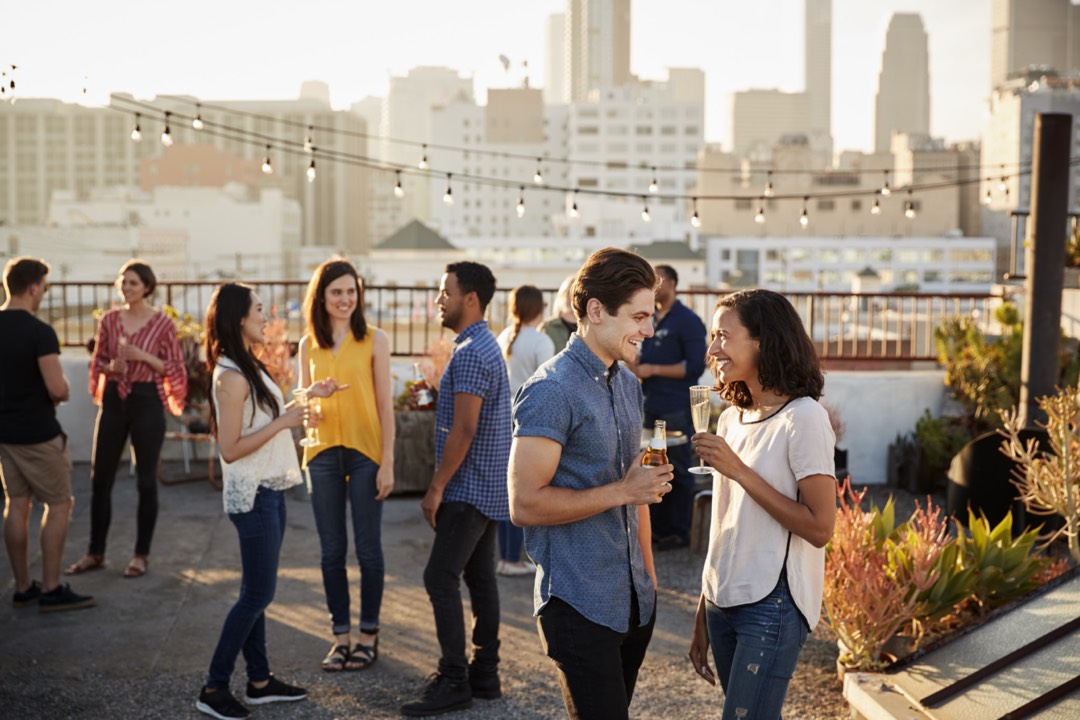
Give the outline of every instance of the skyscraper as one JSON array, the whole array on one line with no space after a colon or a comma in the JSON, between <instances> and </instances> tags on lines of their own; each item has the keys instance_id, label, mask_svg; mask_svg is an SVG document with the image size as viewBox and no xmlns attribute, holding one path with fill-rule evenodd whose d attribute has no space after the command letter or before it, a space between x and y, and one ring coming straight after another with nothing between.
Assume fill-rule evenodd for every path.
<instances>
[{"instance_id":1,"label":"skyscraper","mask_svg":"<svg viewBox=\"0 0 1080 720\"><path fill-rule=\"evenodd\" d=\"M930 105L928 39L920 15L911 13L897 13L892 16L888 27L876 102L875 127L875 153L886 153L890 151L892 132L929 134Z\"/></svg>"},{"instance_id":2,"label":"skyscraper","mask_svg":"<svg viewBox=\"0 0 1080 720\"><path fill-rule=\"evenodd\" d=\"M1047 65L1061 72L1080 70L1080 8L1071 4L1070 0L1023 0L1022 7L1020 0L994 0L992 15L991 84L994 89L1006 82L1012 74L1023 71L1030 65Z\"/></svg>"},{"instance_id":3,"label":"skyscraper","mask_svg":"<svg viewBox=\"0 0 1080 720\"><path fill-rule=\"evenodd\" d=\"M566 89L567 72L566 67L566 17L564 13L556 13L548 16L545 23L545 73L543 90L544 102L548 104L564 104L568 101Z\"/></svg>"},{"instance_id":4,"label":"skyscraper","mask_svg":"<svg viewBox=\"0 0 1080 720\"><path fill-rule=\"evenodd\" d=\"M570 101L587 101L590 92L602 88L619 87L630 83L630 0L568 0L566 16L567 88Z\"/></svg>"},{"instance_id":5,"label":"skyscraper","mask_svg":"<svg viewBox=\"0 0 1080 720\"><path fill-rule=\"evenodd\" d=\"M808 96L809 126L811 144L831 157L832 147L831 124L831 12L832 0L805 0L805 91Z\"/></svg>"}]
</instances>

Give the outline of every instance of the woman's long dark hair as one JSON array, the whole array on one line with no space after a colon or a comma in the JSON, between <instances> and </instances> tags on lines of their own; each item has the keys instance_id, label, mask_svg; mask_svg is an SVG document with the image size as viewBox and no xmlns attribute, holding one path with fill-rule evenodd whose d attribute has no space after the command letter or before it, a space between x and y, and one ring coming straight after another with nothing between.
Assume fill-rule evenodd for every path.
<instances>
[{"instance_id":1,"label":"woman's long dark hair","mask_svg":"<svg viewBox=\"0 0 1080 720\"><path fill-rule=\"evenodd\" d=\"M509 312L513 320L511 334L504 354L506 358L511 357L512 348L522 328L525 324L534 322L543 312L544 304L542 292L533 285L523 285L517 287L512 291L509 302Z\"/></svg>"},{"instance_id":2,"label":"woman's long dark hair","mask_svg":"<svg viewBox=\"0 0 1080 720\"><path fill-rule=\"evenodd\" d=\"M733 308L752 339L759 341L758 377L763 389L793 398L802 397L820 398L825 383L816 349L795 309L783 295L765 289L750 289L723 296L717 302L713 313L722 308ZM741 409L751 407L753 401L748 388L743 381L718 384L719 395ZM710 357L707 361L713 373L717 373L716 360Z\"/></svg>"},{"instance_id":3,"label":"woman's long dark hair","mask_svg":"<svg viewBox=\"0 0 1080 720\"><path fill-rule=\"evenodd\" d=\"M206 334L206 358L211 377L220 357L226 357L235 363L247 381L255 403L276 419L281 411L277 400L263 380L262 373L266 373L266 368L248 349L243 340L241 323L251 309L253 290L250 286L238 283L223 283L214 291L207 310L205 322ZM213 392L209 392L210 412L209 422L212 435L217 436L216 410ZM254 418L254 403L251 417Z\"/></svg>"},{"instance_id":4,"label":"woman's long dark hair","mask_svg":"<svg viewBox=\"0 0 1080 720\"><path fill-rule=\"evenodd\" d=\"M354 337L358 341L363 340L367 332L367 324L364 315L363 284L357 272L351 263L341 258L332 258L323 262L315 271L309 283L304 302L303 310L307 325L307 332L314 339L317 346L321 348L334 348L334 342L330 319L325 307L325 293L328 285L344 275L350 275L357 283L357 304L350 318L350 328Z\"/></svg>"}]
</instances>

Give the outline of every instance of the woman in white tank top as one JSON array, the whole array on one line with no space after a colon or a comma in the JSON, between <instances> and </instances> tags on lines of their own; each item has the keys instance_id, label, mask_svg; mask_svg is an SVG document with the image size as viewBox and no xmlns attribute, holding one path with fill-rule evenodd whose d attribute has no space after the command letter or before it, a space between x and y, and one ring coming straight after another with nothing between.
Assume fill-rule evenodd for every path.
<instances>
[{"instance_id":1,"label":"woman in white tank top","mask_svg":"<svg viewBox=\"0 0 1080 720\"><path fill-rule=\"evenodd\" d=\"M207 684L202 688L195 708L214 718L246 718L250 713L230 693L229 684L237 656L243 649L248 679L244 700L248 704L304 700L307 690L289 685L272 676L266 654L266 608L273 599L286 518L284 491L302 481L290 430L303 424L305 409L294 402L286 406L281 392L251 351L253 343L263 342L266 321L260 300L248 285L225 283L215 291L208 308L206 320L208 362L213 371L211 425L216 436L222 462L224 508L239 534L242 575L240 596L226 618L211 664ZM312 384L309 395L327 397L339 387L330 379Z\"/></svg>"},{"instance_id":2,"label":"woman in white tank top","mask_svg":"<svg viewBox=\"0 0 1080 720\"><path fill-rule=\"evenodd\" d=\"M824 547L832 535L835 517L834 436L826 411L818 402L824 383L815 348L790 301L775 292L757 289L726 295L716 304L707 354L721 396L732 404L720 416L716 434L701 432L692 438L698 455L714 469L712 529L690 651L694 670L712 685L718 675L725 693L723 720L750 717L760 720L779 718L787 688L808 632L816 626L820 614L824 573ZM710 645L717 670L715 676L707 661Z\"/></svg>"}]
</instances>

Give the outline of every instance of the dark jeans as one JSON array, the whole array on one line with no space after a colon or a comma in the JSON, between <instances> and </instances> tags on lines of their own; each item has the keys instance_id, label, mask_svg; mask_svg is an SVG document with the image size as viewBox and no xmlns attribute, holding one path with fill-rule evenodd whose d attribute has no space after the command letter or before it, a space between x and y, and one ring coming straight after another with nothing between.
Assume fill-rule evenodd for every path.
<instances>
[{"instance_id":1,"label":"dark jeans","mask_svg":"<svg viewBox=\"0 0 1080 720\"><path fill-rule=\"evenodd\" d=\"M208 688L228 688L238 654L242 652L246 663L248 679L257 682L268 679L270 672L266 651L266 627L265 610L273 599L275 593L280 551L286 523L286 506L283 492L259 488L253 508L250 512L228 515L238 531L242 572L239 598L226 617L218 644L211 662L207 684Z\"/></svg>"},{"instance_id":2,"label":"dark jeans","mask_svg":"<svg viewBox=\"0 0 1080 720\"><path fill-rule=\"evenodd\" d=\"M573 719L592 720L626 720L637 677L653 632L656 612L645 626L639 626L640 618L635 595L631 599L631 615L628 633L620 633L587 619L565 601L553 596L540 612L537 623L545 653L556 665L568 716Z\"/></svg>"},{"instance_id":3,"label":"dark jeans","mask_svg":"<svg viewBox=\"0 0 1080 720\"><path fill-rule=\"evenodd\" d=\"M384 558L381 542L381 523L383 502L376 500L376 477L379 467L371 459L353 449L337 446L322 451L308 463L312 494L311 502L320 542L322 577L333 634L350 633L350 592L346 565L348 545L347 504L351 511L354 545L360 569L360 630L365 633L378 631L384 584Z\"/></svg>"},{"instance_id":4,"label":"dark jeans","mask_svg":"<svg viewBox=\"0 0 1080 720\"><path fill-rule=\"evenodd\" d=\"M88 553L104 556L107 536L111 520L111 495L121 455L129 434L135 455L138 493L137 532L134 554L149 555L158 512L157 485L157 470L165 432L164 412L155 383L134 383L127 398L120 399L115 382L108 382L104 391L95 429L95 445L92 460L91 530Z\"/></svg>"},{"instance_id":5,"label":"dark jeans","mask_svg":"<svg viewBox=\"0 0 1080 720\"><path fill-rule=\"evenodd\" d=\"M429 560L424 572L424 584L433 607L436 630L441 652L438 671L453 681L466 681L468 674L465 637L466 631L460 585L462 576L469 590L473 615L472 641L473 647L472 664L486 671L494 671L498 664L500 609L497 582L495 571L496 523L471 505L463 502L445 502L437 511L435 538Z\"/></svg>"},{"instance_id":6,"label":"dark jeans","mask_svg":"<svg viewBox=\"0 0 1080 720\"><path fill-rule=\"evenodd\" d=\"M653 539L661 539L675 535L685 542L689 540L695 479L695 475L689 472L689 468L694 458L691 442L687 442L677 446L668 445L668 459L674 467L671 491L665 495L661 503L650 505L650 513ZM694 433L689 407L689 395L686 410L672 413L658 414L649 411L645 413L644 428L651 429L657 419L665 420L668 433L679 430L689 439Z\"/></svg>"},{"instance_id":7,"label":"dark jeans","mask_svg":"<svg viewBox=\"0 0 1080 720\"><path fill-rule=\"evenodd\" d=\"M523 534L523 529L513 525L510 520L498 521L498 535L499 555L500 559L510 562L518 562L522 560Z\"/></svg>"}]
</instances>

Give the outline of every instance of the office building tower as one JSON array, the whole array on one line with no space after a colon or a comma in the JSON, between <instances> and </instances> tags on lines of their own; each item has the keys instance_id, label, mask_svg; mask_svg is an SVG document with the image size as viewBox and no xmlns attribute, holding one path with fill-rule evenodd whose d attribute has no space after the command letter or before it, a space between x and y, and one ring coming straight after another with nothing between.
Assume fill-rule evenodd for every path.
<instances>
[{"instance_id":1,"label":"office building tower","mask_svg":"<svg viewBox=\"0 0 1080 720\"><path fill-rule=\"evenodd\" d=\"M1080 8L1065 0L993 0L992 16L991 87L996 88L1018 73L1023 73L1031 66L1046 66L1062 73L1080 71Z\"/></svg>"},{"instance_id":2,"label":"office building tower","mask_svg":"<svg viewBox=\"0 0 1080 720\"><path fill-rule=\"evenodd\" d=\"M911 13L896 13L891 19L887 30L875 110L875 152L888 153L891 149L891 140L893 132L930 135L930 97L928 40L920 15Z\"/></svg>"},{"instance_id":3,"label":"office building tower","mask_svg":"<svg viewBox=\"0 0 1080 720\"><path fill-rule=\"evenodd\" d=\"M807 100L811 146L826 153L831 157L832 148L831 119L831 0L805 0L805 89Z\"/></svg>"},{"instance_id":4,"label":"office building tower","mask_svg":"<svg viewBox=\"0 0 1080 720\"><path fill-rule=\"evenodd\" d=\"M565 104L568 100L566 89L567 72L566 67L566 15L562 13L556 13L548 16L545 26L545 69L543 93L544 103L549 104Z\"/></svg>"},{"instance_id":5,"label":"office building tower","mask_svg":"<svg viewBox=\"0 0 1080 720\"><path fill-rule=\"evenodd\" d=\"M568 0L566 16L567 89L570 101L579 102L589 99L590 93L603 88L620 87L630 83L630 0Z\"/></svg>"}]
</instances>

